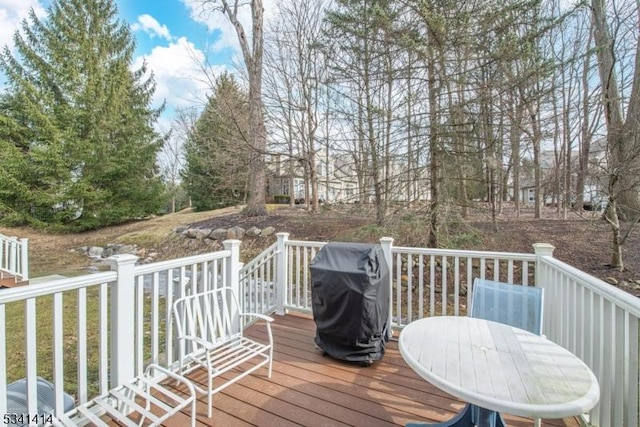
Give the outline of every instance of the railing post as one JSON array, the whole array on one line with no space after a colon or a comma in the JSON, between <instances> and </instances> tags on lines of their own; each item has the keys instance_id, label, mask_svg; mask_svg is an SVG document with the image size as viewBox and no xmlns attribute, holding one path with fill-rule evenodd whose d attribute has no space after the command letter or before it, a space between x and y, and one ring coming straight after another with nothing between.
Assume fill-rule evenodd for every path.
<instances>
[{"instance_id":1,"label":"railing post","mask_svg":"<svg viewBox=\"0 0 640 427\"><path fill-rule=\"evenodd\" d=\"M111 294L111 387L116 387L132 380L135 376L136 359L133 354L135 347L135 264L139 257L129 254L113 255L107 259L112 271L117 271L117 279Z\"/></svg>"},{"instance_id":2,"label":"railing post","mask_svg":"<svg viewBox=\"0 0 640 427\"><path fill-rule=\"evenodd\" d=\"M281 232L276 234L277 239L276 270L276 314L281 315L285 315L285 307L287 287L288 257L286 244L288 240L289 233Z\"/></svg>"},{"instance_id":3,"label":"railing post","mask_svg":"<svg viewBox=\"0 0 640 427\"><path fill-rule=\"evenodd\" d=\"M240 261L240 252L239 250L241 242L240 240L231 239L223 241L224 249L230 251L231 253L230 257L226 259L226 274L227 282L225 285L232 288L234 292L240 300L241 298L239 282L239 275L241 266Z\"/></svg>"},{"instance_id":4,"label":"railing post","mask_svg":"<svg viewBox=\"0 0 640 427\"><path fill-rule=\"evenodd\" d=\"M240 291L240 283L239 279L241 266L239 252L241 240L230 239L223 241L224 249L231 252L230 256L226 259L226 276L227 282L223 285L230 287L236 295L239 305L245 299L245 295L242 295ZM232 330L236 331L240 331L242 326L239 322L240 319L235 306L231 306L231 314Z\"/></svg>"},{"instance_id":5,"label":"railing post","mask_svg":"<svg viewBox=\"0 0 640 427\"><path fill-rule=\"evenodd\" d=\"M543 268L541 261L542 257L548 256L551 257L553 256L553 252L555 248L553 245L546 243L534 243L533 246L536 257L535 278L535 286L540 287L544 287L548 282L547 277L544 277Z\"/></svg>"},{"instance_id":6,"label":"railing post","mask_svg":"<svg viewBox=\"0 0 640 427\"><path fill-rule=\"evenodd\" d=\"M389 272L389 280L388 284L389 288L389 315L387 333L389 340L393 334L392 326L393 300L393 288L392 284L393 270L393 264L392 247L394 239L391 237L381 237L380 242L386 262L388 266Z\"/></svg>"},{"instance_id":7,"label":"railing post","mask_svg":"<svg viewBox=\"0 0 640 427\"><path fill-rule=\"evenodd\" d=\"M543 277L542 270L541 258L546 256L553 257L553 252L555 248L553 245L546 243L534 243L533 246L536 257L535 283L536 286L543 287L546 281Z\"/></svg>"},{"instance_id":8,"label":"railing post","mask_svg":"<svg viewBox=\"0 0 640 427\"><path fill-rule=\"evenodd\" d=\"M15 276L17 272L17 254L18 254L17 250L18 242L17 237L13 236L12 238L11 236L10 246L10 250L9 254L10 258L9 263L9 268L12 274Z\"/></svg>"},{"instance_id":9,"label":"railing post","mask_svg":"<svg viewBox=\"0 0 640 427\"><path fill-rule=\"evenodd\" d=\"M21 280L25 281L29 280L29 265L28 242L28 238L20 238L21 246L21 258L20 256L21 263Z\"/></svg>"},{"instance_id":10,"label":"railing post","mask_svg":"<svg viewBox=\"0 0 640 427\"><path fill-rule=\"evenodd\" d=\"M552 326L556 321L550 317L556 313L554 306L553 289L549 289L550 277L548 277L542 262L542 257L552 257L555 248L553 245L546 243L535 243L533 246L536 257L535 278L535 286L545 289L545 296L543 302L543 312L542 316L543 322L543 330L546 336L550 334Z\"/></svg>"}]
</instances>

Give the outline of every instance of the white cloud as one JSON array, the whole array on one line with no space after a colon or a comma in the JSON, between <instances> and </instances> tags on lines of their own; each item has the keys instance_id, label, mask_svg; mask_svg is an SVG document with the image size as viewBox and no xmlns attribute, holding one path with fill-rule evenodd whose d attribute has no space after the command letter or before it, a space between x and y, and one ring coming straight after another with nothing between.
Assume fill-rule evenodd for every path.
<instances>
[{"instance_id":1,"label":"white cloud","mask_svg":"<svg viewBox=\"0 0 640 427\"><path fill-rule=\"evenodd\" d=\"M166 100L168 109L173 109L188 106L204 102L211 86L208 78L213 79L227 67L222 65L213 67L206 67L206 55L185 37L180 37L175 42L171 42L168 46L156 46L149 54L136 58L132 67L137 70L145 60L149 70L153 72L157 84L154 101L154 105L159 105Z\"/></svg>"},{"instance_id":2,"label":"white cloud","mask_svg":"<svg viewBox=\"0 0 640 427\"><path fill-rule=\"evenodd\" d=\"M155 18L148 14L144 14L139 16L136 22L131 25L132 31L143 31L150 35L151 38L158 36L167 40L171 41L172 37L168 28L166 25L161 25Z\"/></svg>"},{"instance_id":3,"label":"white cloud","mask_svg":"<svg viewBox=\"0 0 640 427\"><path fill-rule=\"evenodd\" d=\"M38 16L42 17L46 15L46 11L39 0L0 0L0 46L4 47L6 45L13 48L13 36L15 32L19 28L20 24L28 15L32 7Z\"/></svg>"},{"instance_id":4,"label":"white cloud","mask_svg":"<svg viewBox=\"0 0 640 427\"><path fill-rule=\"evenodd\" d=\"M206 25L210 33L219 32L219 37L211 47L215 51L220 51L224 49L229 48L239 52L240 46L236 32L226 16L222 12L218 6L220 1L206 2L199 0L181 0L190 12L191 18L196 22ZM251 9L248 1L239 9L238 18L250 40L252 32L251 17ZM263 0L264 14L265 21L270 18L275 10L276 0Z\"/></svg>"}]
</instances>

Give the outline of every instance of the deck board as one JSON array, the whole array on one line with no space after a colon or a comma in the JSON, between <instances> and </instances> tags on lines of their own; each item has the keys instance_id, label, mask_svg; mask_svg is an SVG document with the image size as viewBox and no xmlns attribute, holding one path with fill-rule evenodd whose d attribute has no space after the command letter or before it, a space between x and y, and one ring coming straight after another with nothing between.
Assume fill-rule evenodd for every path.
<instances>
[{"instance_id":1,"label":"deck board","mask_svg":"<svg viewBox=\"0 0 640 427\"><path fill-rule=\"evenodd\" d=\"M315 323L308 315L274 316L273 332L275 343L273 375L267 379L266 369L261 369L225 389L213 397L213 417L207 419L206 396L198 395L198 426L364 426L403 426L409 422L439 422L449 419L463 407L464 403L442 392L418 376L405 363L399 353L396 340L388 344L383 360L370 367L362 367L323 356L314 346ZM543 420L543 426L579 427L577 419ZM504 415L507 425L517 427L529 427L533 425L532 420ZM167 427L188 426L188 410L165 423ZM260 327L253 326L247 330L247 335L260 339L265 337ZM204 371L198 371L189 376L192 381L205 382Z\"/></svg>"}]
</instances>

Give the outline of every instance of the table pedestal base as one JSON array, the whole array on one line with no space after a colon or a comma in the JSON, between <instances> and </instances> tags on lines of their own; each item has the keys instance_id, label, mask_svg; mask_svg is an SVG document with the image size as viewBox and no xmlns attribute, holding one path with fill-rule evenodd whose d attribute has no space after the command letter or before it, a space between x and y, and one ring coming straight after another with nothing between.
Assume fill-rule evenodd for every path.
<instances>
[{"instance_id":1,"label":"table pedestal base","mask_svg":"<svg viewBox=\"0 0 640 427\"><path fill-rule=\"evenodd\" d=\"M411 423L406 425L406 427L506 427L506 424L498 412L479 407L475 405L467 404L464 409L450 420L440 423Z\"/></svg>"}]
</instances>

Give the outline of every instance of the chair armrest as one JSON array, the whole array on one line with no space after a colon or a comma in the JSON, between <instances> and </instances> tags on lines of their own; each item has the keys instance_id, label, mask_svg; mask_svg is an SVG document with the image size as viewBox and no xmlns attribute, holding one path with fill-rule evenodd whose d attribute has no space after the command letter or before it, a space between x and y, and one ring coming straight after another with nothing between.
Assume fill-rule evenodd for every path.
<instances>
[{"instance_id":1,"label":"chair armrest","mask_svg":"<svg viewBox=\"0 0 640 427\"><path fill-rule=\"evenodd\" d=\"M204 347L208 350L211 350L215 348L214 344L208 341L196 336L190 336L186 335L188 336L178 336L177 339L181 340L185 340L189 341L194 342L199 345Z\"/></svg>"},{"instance_id":2,"label":"chair armrest","mask_svg":"<svg viewBox=\"0 0 640 427\"><path fill-rule=\"evenodd\" d=\"M268 322L272 322L275 320L270 316L266 315L257 313L241 313L238 315L243 316L252 317L256 317L260 319L264 320Z\"/></svg>"}]
</instances>

